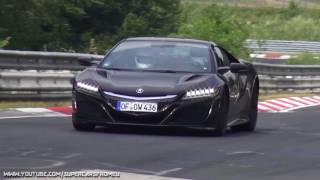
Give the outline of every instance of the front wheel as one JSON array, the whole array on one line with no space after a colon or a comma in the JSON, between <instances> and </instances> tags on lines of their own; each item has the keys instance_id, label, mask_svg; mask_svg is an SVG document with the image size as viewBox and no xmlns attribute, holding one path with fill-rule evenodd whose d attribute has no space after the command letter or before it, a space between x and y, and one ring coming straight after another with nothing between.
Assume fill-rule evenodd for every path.
<instances>
[{"instance_id":1,"label":"front wheel","mask_svg":"<svg viewBox=\"0 0 320 180\"><path fill-rule=\"evenodd\" d=\"M217 115L214 120L215 122L215 128L213 132L213 135L218 136L223 136L225 134L227 127L227 123L228 111L229 107L228 100L225 98L229 98L225 94L221 100L219 107L219 113L218 111Z\"/></svg>"},{"instance_id":2,"label":"front wheel","mask_svg":"<svg viewBox=\"0 0 320 180\"><path fill-rule=\"evenodd\" d=\"M230 128L234 131L254 131L256 126L258 113L257 114L258 108L258 90L256 86L253 92L249 108L248 115L249 121L243 124L241 124Z\"/></svg>"},{"instance_id":3,"label":"front wheel","mask_svg":"<svg viewBox=\"0 0 320 180\"><path fill-rule=\"evenodd\" d=\"M78 131L90 131L94 130L95 126L94 124L86 123L81 122L74 117L72 117L72 120L73 128Z\"/></svg>"}]
</instances>

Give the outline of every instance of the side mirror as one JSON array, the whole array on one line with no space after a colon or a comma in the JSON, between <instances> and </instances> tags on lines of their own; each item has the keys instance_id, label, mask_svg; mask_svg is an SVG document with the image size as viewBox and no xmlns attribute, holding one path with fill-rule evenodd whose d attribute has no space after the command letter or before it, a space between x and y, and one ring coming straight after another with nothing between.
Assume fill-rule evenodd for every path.
<instances>
[{"instance_id":1,"label":"side mirror","mask_svg":"<svg viewBox=\"0 0 320 180\"><path fill-rule=\"evenodd\" d=\"M243 71L246 71L248 67L246 64L236 63L232 63L231 62L230 67L231 72L236 73Z\"/></svg>"},{"instance_id":2,"label":"side mirror","mask_svg":"<svg viewBox=\"0 0 320 180\"><path fill-rule=\"evenodd\" d=\"M88 58L80 57L78 59L79 64L83 66L90 66L99 64L100 61L96 60L91 59L93 58Z\"/></svg>"},{"instance_id":3,"label":"side mirror","mask_svg":"<svg viewBox=\"0 0 320 180\"><path fill-rule=\"evenodd\" d=\"M230 71L230 67L228 66L222 66L224 67L219 67L218 70L219 73L222 74L226 73L226 72Z\"/></svg>"}]
</instances>

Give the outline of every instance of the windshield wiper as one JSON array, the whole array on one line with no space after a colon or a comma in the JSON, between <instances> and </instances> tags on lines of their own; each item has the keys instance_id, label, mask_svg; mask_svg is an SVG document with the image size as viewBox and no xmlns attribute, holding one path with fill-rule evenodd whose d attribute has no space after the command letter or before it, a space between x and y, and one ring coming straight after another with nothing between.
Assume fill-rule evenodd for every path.
<instances>
[{"instance_id":1,"label":"windshield wiper","mask_svg":"<svg viewBox=\"0 0 320 180\"><path fill-rule=\"evenodd\" d=\"M153 72L168 73L190 73L192 72L185 71L181 71L167 70L143 70L141 71Z\"/></svg>"},{"instance_id":2,"label":"windshield wiper","mask_svg":"<svg viewBox=\"0 0 320 180\"><path fill-rule=\"evenodd\" d=\"M121 71L126 70L128 69L116 68L103 68L106 70L112 70Z\"/></svg>"},{"instance_id":3,"label":"windshield wiper","mask_svg":"<svg viewBox=\"0 0 320 180\"><path fill-rule=\"evenodd\" d=\"M191 73L186 71L182 71L166 70L160 70L144 69L131 69L115 68L102 68L105 70L109 70L124 71L136 71L149 72L153 72L168 73Z\"/></svg>"},{"instance_id":4,"label":"windshield wiper","mask_svg":"<svg viewBox=\"0 0 320 180\"><path fill-rule=\"evenodd\" d=\"M169 70L158 70L158 72L171 73L177 73L177 71ZM157 71L157 70L156 69L156 71Z\"/></svg>"}]
</instances>

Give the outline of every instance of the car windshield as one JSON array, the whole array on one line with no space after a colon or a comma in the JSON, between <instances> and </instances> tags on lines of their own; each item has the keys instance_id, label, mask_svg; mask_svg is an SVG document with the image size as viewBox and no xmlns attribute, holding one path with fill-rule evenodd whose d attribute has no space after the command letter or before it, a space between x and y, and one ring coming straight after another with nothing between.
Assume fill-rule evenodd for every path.
<instances>
[{"instance_id":1,"label":"car windshield","mask_svg":"<svg viewBox=\"0 0 320 180\"><path fill-rule=\"evenodd\" d=\"M212 68L209 53L209 49L207 45L196 43L175 42L171 41L138 41L128 40L130 41L125 41L120 44L115 48L112 51L103 61L100 66L105 69L124 70L148 71L171 72L189 72L200 73L211 72Z\"/></svg>"}]
</instances>

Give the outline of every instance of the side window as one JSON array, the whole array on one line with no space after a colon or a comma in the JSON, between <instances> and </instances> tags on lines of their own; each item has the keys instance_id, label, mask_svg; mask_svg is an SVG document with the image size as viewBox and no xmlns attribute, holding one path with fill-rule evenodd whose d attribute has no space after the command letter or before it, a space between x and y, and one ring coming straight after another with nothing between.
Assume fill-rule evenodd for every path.
<instances>
[{"instance_id":1,"label":"side window","mask_svg":"<svg viewBox=\"0 0 320 180\"><path fill-rule=\"evenodd\" d=\"M223 67L224 65L223 66L222 54L217 52L215 47L212 45L211 46L212 52L215 54L213 55L217 58L215 58L217 62L217 66L219 67Z\"/></svg>"},{"instance_id":2,"label":"side window","mask_svg":"<svg viewBox=\"0 0 320 180\"><path fill-rule=\"evenodd\" d=\"M231 63L239 63L239 61L233 56L229 53L230 52L225 51L227 55L230 62Z\"/></svg>"},{"instance_id":3,"label":"side window","mask_svg":"<svg viewBox=\"0 0 320 180\"><path fill-rule=\"evenodd\" d=\"M239 63L238 59L234 57L229 53L227 54L228 56L231 64L232 63Z\"/></svg>"},{"instance_id":4,"label":"side window","mask_svg":"<svg viewBox=\"0 0 320 180\"><path fill-rule=\"evenodd\" d=\"M229 58L226 52L222 49L218 47L216 47L214 48L216 53L218 57L222 60L223 66L228 66L230 65Z\"/></svg>"}]
</instances>

